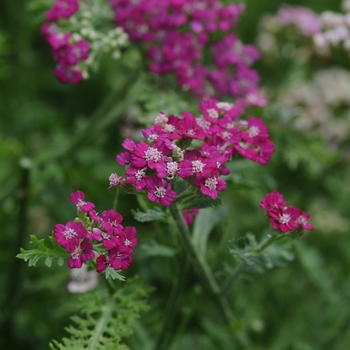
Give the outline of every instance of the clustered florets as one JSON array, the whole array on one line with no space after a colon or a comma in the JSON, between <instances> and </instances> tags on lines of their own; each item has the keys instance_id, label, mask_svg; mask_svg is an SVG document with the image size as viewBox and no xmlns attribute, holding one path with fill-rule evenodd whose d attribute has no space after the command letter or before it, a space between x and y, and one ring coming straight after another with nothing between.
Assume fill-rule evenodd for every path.
<instances>
[{"instance_id":1,"label":"clustered florets","mask_svg":"<svg viewBox=\"0 0 350 350\"><path fill-rule=\"evenodd\" d=\"M262 199L260 207L267 211L271 225L275 230L284 232L285 233L298 229L311 230L313 229L312 225L307 222L311 219L310 215L297 208L293 206L288 206L288 204L283 198L282 194L275 190L274 191L266 195L266 197Z\"/></svg>"},{"instance_id":2,"label":"clustered florets","mask_svg":"<svg viewBox=\"0 0 350 350\"><path fill-rule=\"evenodd\" d=\"M274 144L269 138L268 129L261 119L252 116L246 121L237 119L240 109L230 104L219 102L210 99L201 102L199 106L202 115L198 118L188 112L182 112L182 118L173 115L169 116L162 112L156 117L153 125L149 128L143 130L144 141L137 143L130 139L126 139L122 144L125 150L116 157L117 162L126 167L126 179L116 174L110 175L110 187L131 184L136 191L146 191L149 200L168 207L177 195L172 186L175 181L180 178L199 189L202 194L216 199L220 191L226 190L226 182L219 177L230 174L225 164L229 160L238 152L245 157L266 166L274 151ZM193 139L201 147L189 148Z\"/></svg>"},{"instance_id":3,"label":"clustered florets","mask_svg":"<svg viewBox=\"0 0 350 350\"><path fill-rule=\"evenodd\" d=\"M258 85L259 77L256 71L251 68L252 63L258 59L260 55L257 49L252 45L244 45L236 36L227 33L235 27L239 16L245 10L245 5L238 3L231 4L225 7L217 0L188 1L184 0L138 0L134 1L124 0L108 0L113 7L115 23L127 32L131 40L145 43L144 44L148 50L148 56L150 60L150 70L157 74L174 74L179 85L189 90L198 98L227 95L236 98L235 104L243 109L246 105L262 106L266 104L266 99L260 95ZM213 68L204 63L204 57L213 56Z\"/></svg>"},{"instance_id":4,"label":"clustered florets","mask_svg":"<svg viewBox=\"0 0 350 350\"><path fill-rule=\"evenodd\" d=\"M45 15L47 22L42 25L41 32L46 41L49 43L52 49L52 54L57 65L54 72L56 77L60 82L78 84L83 77L83 73L78 67L78 63L88 59L90 45L88 41L80 39L81 40L75 40L72 34L73 33L60 31L57 24L62 18L67 20L70 18L79 10L79 4L78 0L56 0L52 8Z\"/></svg>"},{"instance_id":5,"label":"clustered florets","mask_svg":"<svg viewBox=\"0 0 350 350\"><path fill-rule=\"evenodd\" d=\"M112 209L104 211L100 217L94 209L95 205L91 202L84 202L84 193L80 191L76 191L70 195L71 202L76 205L79 214L84 214L82 219L77 219L74 221L68 221L65 225L61 224L55 224L53 231L53 235L58 243L71 255L68 260L68 264L70 268L81 268L84 263L96 257L96 268L97 272L102 273L107 267L111 267L116 270L127 269L130 265L132 261L131 255L137 242L135 227L128 226L124 227L121 223L123 218L119 213Z\"/></svg>"}]
</instances>

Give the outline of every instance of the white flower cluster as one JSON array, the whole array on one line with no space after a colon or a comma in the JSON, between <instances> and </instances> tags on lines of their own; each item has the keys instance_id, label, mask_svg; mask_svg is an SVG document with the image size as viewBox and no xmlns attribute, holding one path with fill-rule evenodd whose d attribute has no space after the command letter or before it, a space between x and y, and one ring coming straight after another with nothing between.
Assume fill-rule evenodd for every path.
<instances>
[{"instance_id":1,"label":"white flower cluster","mask_svg":"<svg viewBox=\"0 0 350 350\"><path fill-rule=\"evenodd\" d=\"M345 50L350 51L350 0L344 0L342 4L342 8L345 13L337 13L330 11L326 11L320 14L320 19L323 26L323 30L315 35L313 39L316 46L320 48L327 48L335 45L342 44Z\"/></svg>"}]
</instances>

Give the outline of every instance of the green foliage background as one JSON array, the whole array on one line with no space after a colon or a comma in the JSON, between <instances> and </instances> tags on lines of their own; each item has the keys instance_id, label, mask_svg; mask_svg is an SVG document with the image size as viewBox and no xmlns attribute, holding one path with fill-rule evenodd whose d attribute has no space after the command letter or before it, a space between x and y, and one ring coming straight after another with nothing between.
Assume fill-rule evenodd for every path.
<instances>
[{"instance_id":1,"label":"green foliage background","mask_svg":"<svg viewBox=\"0 0 350 350\"><path fill-rule=\"evenodd\" d=\"M196 112L197 102L182 92L172 89L171 81L153 77L148 74L139 51L130 47L119 62L106 58L88 80L77 86L60 85L53 77L53 64L49 47L39 35L39 28L43 20L42 12L30 8L31 2L20 0L3 0L0 4L0 247L0 325L1 349L47 349L50 341L67 335L63 328L70 323L69 317L79 310L79 296L69 293L66 288L69 271L54 264L50 269L40 262L35 269L15 258L21 247L28 248L29 236L34 233L39 239L49 236L54 223L63 223L75 216L75 210L69 201L69 193L79 189L101 210L111 208L115 193L107 190L109 173L123 171L115 161L115 156L121 149L121 141L139 124L129 121L131 116L142 122L151 120L160 110L178 115L184 108ZM235 260L229 253L227 242L252 231L259 239L264 235L265 219L259 205L262 195L277 187L289 202L311 213L315 230L305 235L286 250L296 257L284 267L271 269L263 274L259 271L245 274L235 287L230 299L237 317L231 334L224 333L204 290L194 275L185 282L187 292L183 295L173 325L174 333L168 338L172 350L197 348L204 349L294 350L347 349L350 343L350 312L349 195L349 137L336 149L329 149L318 132L301 133L293 128L293 120L283 123L274 99L278 92L297 79L309 79L317 69L342 65L346 70L350 68L349 58L337 54L331 59L320 63L309 61L302 64L284 61L271 66L263 60L255 66L262 77L261 85L270 89L271 104L264 110L252 112L266 120L276 147L276 152L267 168L242 160L234 160L231 164L230 186L223 196L226 206L221 216L209 238L207 260L216 268L218 280L223 279L234 268ZM166 224L135 223L130 210L141 206L134 197L120 196L118 209L124 217L124 225L138 225L139 245L134 255L134 262L126 277L140 275L143 283L157 287L148 300L151 307L135 325L133 340L127 344L133 349L151 349L163 318L167 297L180 272L177 263L181 256L175 234ZM275 13L282 1L246 0L247 9L237 28L238 36L246 43L254 42L262 13ZM290 1L286 3L308 6L317 12L340 9L340 1L328 0ZM243 333L243 344L232 342L232 335ZM204 228L197 228L199 237Z\"/></svg>"}]
</instances>

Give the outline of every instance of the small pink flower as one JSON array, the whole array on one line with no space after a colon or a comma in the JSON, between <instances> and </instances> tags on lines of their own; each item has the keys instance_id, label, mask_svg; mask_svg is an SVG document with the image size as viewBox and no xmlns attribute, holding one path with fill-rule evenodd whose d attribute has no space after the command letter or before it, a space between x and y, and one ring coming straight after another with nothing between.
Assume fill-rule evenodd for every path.
<instances>
[{"instance_id":1,"label":"small pink flower","mask_svg":"<svg viewBox=\"0 0 350 350\"><path fill-rule=\"evenodd\" d=\"M121 214L112 209L105 211L102 212L102 219L103 219L101 227L109 234L112 235L118 235L123 229L123 227L120 223L122 222L123 218Z\"/></svg>"},{"instance_id":2,"label":"small pink flower","mask_svg":"<svg viewBox=\"0 0 350 350\"><path fill-rule=\"evenodd\" d=\"M147 179L146 186L146 187L148 191L148 199L153 202L156 202L164 206L169 206L176 196L176 192L171 189L171 185L168 181L157 178L159 177L154 176L152 177Z\"/></svg>"},{"instance_id":3,"label":"small pink flower","mask_svg":"<svg viewBox=\"0 0 350 350\"><path fill-rule=\"evenodd\" d=\"M95 254L93 250L93 246L92 245L88 240L84 239L80 244L80 245L76 246L72 252L71 251L71 256L68 260L68 264L71 269L74 268L81 268L84 262L85 262L94 258Z\"/></svg>"},{"instance_id":4,"label":"small pink flower","mask_svg":"<svg viewBox=\"0 0 350 350\"><path fill-rule=\"evenodd\" d=\"M78 84L82 80L83 76L81 71L75 67L60 63L56 67L54 71L54 73L56 77L60 82L65 84L69 83Z\"/></svg>"},{"instance_id":5,"label":"small pink flower","mask_svg":"<svg viewBox=\"0 0 350 350\"><path fill-rule=\"evenodd\" d=\"M285 201L284 200L282 194L280 193L276 190L275 190L265 196L261 201L260 207L268 211L275 209L282 208L287 206L287 202Z\"/></svg>"},{"instance_id":6,"label":"small pink flower","mask_svg":"<svg viewBox=\"0 0 350 350\"><path fill-rule=\"evenodd\" d=\"M198 215L199 213L199 209L185 209L187 210L182 210L182 214L186 224L188 226L192 225L194 220L194 216Z\"/></svg>"},{"instance_id":7,"label":"small pink flower","mask_svg":"<svg viewBox=\"0 0 350 350\"><path fill-rule=\"evenodd\" d=\"M295 221L299 218L300 214L300 210L295 207L291 206L284 209L279 209L273 210L269 212L270 220L271 224L275 230L281 231L286 233L295 229L298 227L298 223Z\"/></svg>"},{"instance_id":8,"label":"small pink flower","mask_svg":"<svg viewBox=\"0 0 350 350\"><path fill-rule=\"evenodd\" d=\"M76 205L77 209L87 213L92 210L95 206L94 203L90 202L85 202L84 200L85 196L83 192L78 190L79 191L73 192L75 193L70 194L70 199L72 203Z\"/></svg>"},{"instance_id":9,"label":"small pink flower","mask_svg":"<svg viewBox=\"0 0 350 350\"><path fill-rule=\"evenodd\" d=\"M129 248L123 245L120 246L109 250L109 254L110 260L109 258L109 263L115 270L126 269L131 265L132 259L129 253Z\"/></svg>"},{"instance_id":10,"label":"small pink flower","mask_svg":"<svg viewBox=\"0 0 350 350\"><path fill-rule=\"evenodd\" d=\"M123 245L128 248L129 255L133 253L133 247L136 246L137 242L136 233L136 228L134 227L128 226L124 228L124 229L120 236L120 238L122 242Z\"/></svg>"},{"instance_id":11,"label":"small pink flower","mask_svg":"<svg viewBox=\"0 0 350 350\"><path fill-rule=\"evenodd\" d=\"M102 254L103 255L99 255L96 260L96 271L99 273L101 273L105 271L107 267L109 267L110 266L109 261L109 256Z\"/></svg>"},{"instance_id":12,"label":"small pink flower","mask_svg":"<svg viewBox=\"0 0 350 350\"><path fill-rule=\"evenodd\" d=\"M218 196L218 192L224 191L226 188L226 183L225 181L220 179L215 176L209 177L201 176L199 176L194 179L194 184L199 187L202 194L209 196L215 200Z\"/></svg>"},{"instance_id":13,"label":"small pink flower","mask_svg":"<svg viewBox=\"0 0 350 350\"><path fill-rule=\"evenodd\" d=\"M81 222L68 221L65 225L61 224L57 224L54 226L53 235L58 243L69 252L73 252L75 248L79 245L79 239L84 238L88 236L88 232L85 228Z\"/></svg>"}]
</instances>

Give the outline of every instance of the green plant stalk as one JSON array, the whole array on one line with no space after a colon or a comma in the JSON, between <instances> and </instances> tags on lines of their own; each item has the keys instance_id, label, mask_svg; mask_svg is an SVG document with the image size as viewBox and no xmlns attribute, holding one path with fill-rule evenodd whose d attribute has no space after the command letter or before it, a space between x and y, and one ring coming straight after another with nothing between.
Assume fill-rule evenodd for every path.
<instances>
[{"instance_id":1,"label":"green plant stalk","mask_svg":"<svg viewBox=\"0 0 350 350\"><path fill-rule=\"evenodd\" d=\"M219 293L220 289L217 283L208 266L204 260L199 257L192 243L190 234L176 205L172 203L169 208L171 214L178 229L180 241L185 251L189 257L192 264L198 271L206 287L213 299L226 323L230 325L234 318L232 311L228 302L225 298L219 297Z\"/></svg>"},{"instance_id":2,"label":"green plant stalk","mask_svg":"<svg viewBox=\"0 0 350 350\"><path fill-rule=\"evenodd\" d=\"M159 334L154 348L155 350L168 349L168 344L165 343L166 337L168 332L172 330L171 325L174 318L175 313L177 310L176 305L177 307L178 302L183 290L189 270L189 260L185 256L185 262L181 266L179 273L179 277L178 282L174 281L173 288L171 292L165 308L164 315L163 323L162 324L162 328Z\"/></svg>"},{"instance_id":3,"label":"green plant stalk","mask_svg":"<svg viewBox=\"0 0 350 350\"><path fill-rule=\"evenodd\" d=\"M96 345L97 345L99 340L102 336L105 330L107 324L110 318L113 311L113 308L115 301L110 294L110 298L107 304L104 305L101 311L101 316L94 329L93 336L90 340L88 349L86 350L92 350L96 349Z\"/></svg>"}]
</instances>

